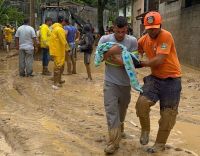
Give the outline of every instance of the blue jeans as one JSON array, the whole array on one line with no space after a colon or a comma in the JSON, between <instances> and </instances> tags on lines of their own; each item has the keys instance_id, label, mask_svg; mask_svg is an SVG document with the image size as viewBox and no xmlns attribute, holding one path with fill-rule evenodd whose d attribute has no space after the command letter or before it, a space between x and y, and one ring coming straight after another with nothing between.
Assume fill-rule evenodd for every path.
<instances>
[{"instance_id":1,"label":"blue jeans","mask_svg":"<svg viewBox=\"0 0 200 156\"><path fill-rule=\"evenodd\" d=\"M50 60L49 49L45 48L41 48L42 54L42 65L44 66L48 66Z\"/></svg>"},{"instance_id":2,"label":"blue jeans","mask_svg":"<svg viewBox=\"0 0 200 156\"><path fill-rule=\"evenodd\" d=\"M27 73L27 76L31 75L33 71L33 58L34 60L33 55L34 54L33 50L26 50L20 49L19 52L19 72L20 76L25 76Z\"/></svg>"}]
</instances>

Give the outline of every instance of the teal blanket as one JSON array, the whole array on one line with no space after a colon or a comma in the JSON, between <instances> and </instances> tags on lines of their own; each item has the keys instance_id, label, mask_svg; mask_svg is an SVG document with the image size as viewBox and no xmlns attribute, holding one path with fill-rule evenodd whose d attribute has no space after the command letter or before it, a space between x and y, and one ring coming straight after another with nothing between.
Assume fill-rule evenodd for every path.
<instances>
[{"instance_id":1,"label":"teal blanket","mask_svg":"<svg viewBox=\"0 0 200 156\"><path fill-rule=\"evenodd\" d=\"M139 60L137 56L127 51L127 48L121 44L120 44L113 42L107 42L98 46L96 50L94 62L96 67L100 65L103 60L104 54L105 53L112 47L115 45L118 45L122 50L122 58L125 69L129 77L132 88L136 90L136 91L143 92L142 88L137 79L136 75L135 68L132 58L133 58L139 62Z\"/></svg>"}]
</instances>

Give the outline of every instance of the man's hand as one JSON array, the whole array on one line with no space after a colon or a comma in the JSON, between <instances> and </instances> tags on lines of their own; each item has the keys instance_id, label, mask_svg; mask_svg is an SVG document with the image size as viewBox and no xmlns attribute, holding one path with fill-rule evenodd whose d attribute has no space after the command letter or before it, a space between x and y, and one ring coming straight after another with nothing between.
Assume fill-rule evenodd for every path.
<instances>
[{"instance_id":1,"label":"man's hand","mask_svg":"<svg viewBox=\"0 0 200 156\"><path fill-rule=\"evenodd\" d=\"M113 63L121 66L125 65L123 64L123 60L121 56L122 55L112 55L111 58L111 63Z\"/></svg>"},{"instance_id":2,"label":"man's hand","mask_svg":"<svg viewBox=\"0 0 200 156\"><path fill-rule=\"evenodd\" d=\"M104 55L104 60L106 60L112 55L121 54L121 50L122 51L120 47L117 45L115 45L109 49Z\"/></svg>"},{"instance_id":3,"label":"man's hand","mask_svg":"<svg viewBox=\"0 0 200 156\"><path fill-rule=\"evenodd\" d=\"M167 56L166 54L157 54L155 57L147 61L141 61L141 65L144 67L149 67L154 68L162 64Z\"/></svg>"},{"instance_id":4,"label":"man's hand","mask_svg":"<svg viewBox=\"0 0 200 156\"><path fill-rule=\"evenodd\" d=\"M146 61L141 61L141 66L144 67L148 67L148 62Z\"/></svg>"}]
</instances>

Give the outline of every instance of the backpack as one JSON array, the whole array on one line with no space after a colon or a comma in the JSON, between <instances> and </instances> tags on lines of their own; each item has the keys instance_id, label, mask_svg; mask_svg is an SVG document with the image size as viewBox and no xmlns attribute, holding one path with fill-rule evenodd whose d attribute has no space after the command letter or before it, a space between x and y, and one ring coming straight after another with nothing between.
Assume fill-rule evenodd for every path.
<instances>
[{"instance_id":1,"label":"backpack","mask_svg":"<svg viewBox=\"0 0 200 156\"><path fill-rule=\"evenodd\" d=\"M86 33L85 35L84 33L82 40L80 42L80 50L83 52L91 53L93 49L93 45L94 41L93 34L91 33ZM88 42L85 41L88 40Z\"/></svg>"}]
</instances>

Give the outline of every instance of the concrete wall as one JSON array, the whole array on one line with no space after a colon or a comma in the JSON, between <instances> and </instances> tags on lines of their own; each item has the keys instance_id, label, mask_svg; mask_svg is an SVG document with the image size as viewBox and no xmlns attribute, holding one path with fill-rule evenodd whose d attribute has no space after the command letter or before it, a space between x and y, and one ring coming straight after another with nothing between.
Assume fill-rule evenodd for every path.
<instances>
[{"instance_id":1,"label":"concrete wall","mask_svg":"<svg viewBox=\"0 0 200 156\"><path fill-rule=\"evenodd\" d=\"M97 8L94 8L89 6L85 6L83 10L81 9L84 7L80 6L78 7L77 8L78 14L76 15L78 15L85 21L90 20L90 22L94 28L96 33L97 31L98 33L98 23L97 19L98 21L97 16ZM104 10L104 14L103 12L104 17L102 18L104 18L103 22L104 28L105 29L108 24L109 16L109 12L108 10Z\"/></svg>"},{"instance_id":2,"label":"concrete wall","mask_svg":"<svg viewBox=\"0 0 200 156\"><path fill-rule=\"evenodd\" d=\"M159 10L163 18L163 28L171 32L174 38L178 55L181 62L181 63L195 67L199 69L200 69L200 4L185 8L182 0L179 0L179 1L168 4L164 3L160 3Z\"/></svg>"},{"instance_id":3,"label":"concrete wall","mask_svg":"<svg viewBox=\"0 0 200 156\"><path fill-rule=\"evenodd\" d=\"M76 3L66 2L62 2L61 5L66 6L67 6L71 9L72 9L75 14L79 16L86 22L88 21L86 20L90 20L90 22L94 28L96 33L97 32L98 32L97 10L97 8L92 7L88 6L86 6ZM105 29L108 24L109 18L109 10L104 10L104 14L103 12L104 17L102 18L104 18L103 22L104 28Z\"/></svg>"},{"instance_id":4,"label":"concrete wall","mask_svg":"<svg viewBox=\"0 0 200 156\"><path fill-rule=\"evenodd\" d=\"M133 11L132 15L133 14L132 16L133 20L132 18L133 22L133 33L135 37L139 38L140 36L140 30L141 32L140 28L141 26L141 22L140 20L136 20L136 16L140 15L140 14L144 13L144 0L134 0L133 5Z\"/></svg>"}]
</instances>

